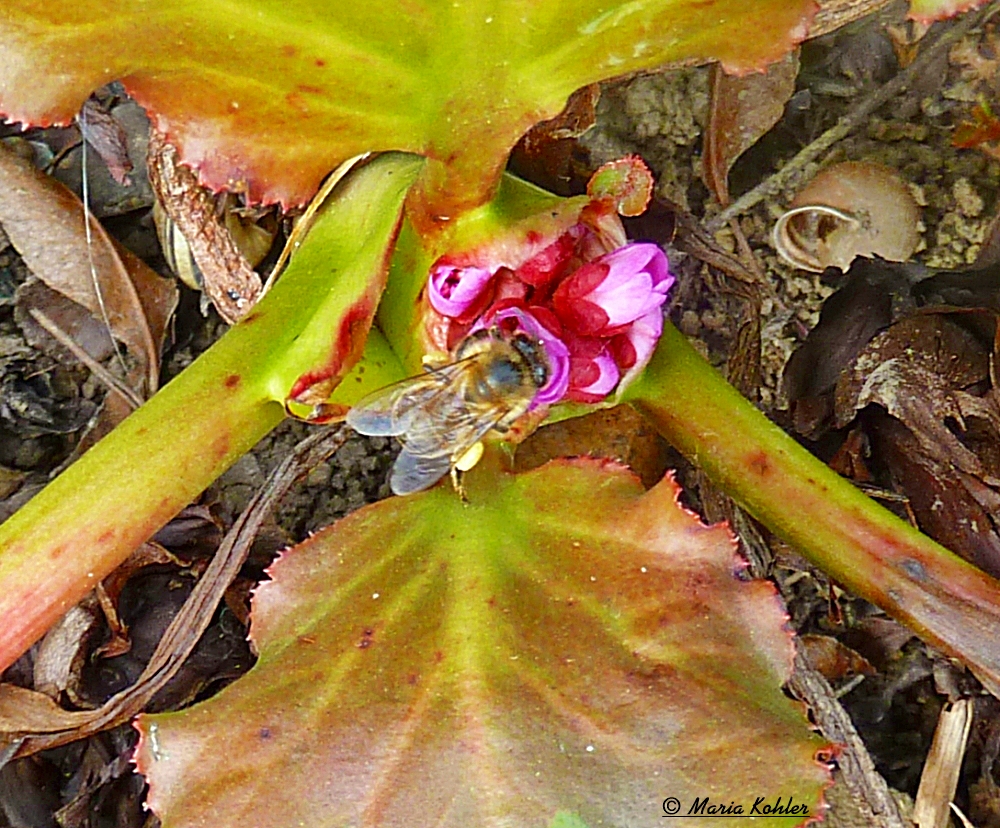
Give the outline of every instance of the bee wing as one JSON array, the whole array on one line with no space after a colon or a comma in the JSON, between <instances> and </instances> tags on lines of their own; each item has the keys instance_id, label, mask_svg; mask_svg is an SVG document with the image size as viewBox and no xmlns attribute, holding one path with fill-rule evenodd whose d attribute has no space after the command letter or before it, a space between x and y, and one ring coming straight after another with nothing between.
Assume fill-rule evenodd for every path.
<instances>
[{"instance_id":1,"label":"bee wing","mask_svg":"<svg viewBox=\"0 0 1000 828\"><path fill-rule=\"evenodd\" d=\"M395 495L405 495L424 490L432 486L449 472L451 465L451 458L447 454L430 458L412 454L404 448L397 458L393 466L390 481L390 488Z\"/></svg>"},{"instance_id":2,"label":"bee wing","mask_svg":"<svg viewBox=\"0 0 1000 828\"><path fill-rule=\"evenodd\" d=\"M404 446L393 467L390 482L391 490L398 495L410 494L430 487L447 474L456 461L490 430L507 413L505 409L472 409L459 397L449 397L436 401L437 408L430 412L421 409L413 411L407 430L400 438Z\"/></svg>"},{"instance_id":3,"label":"bee wing","mask_svg":"<svg viewBox=\"0 0 1000 828\"><path fill-rule=\"evenodd\" d=\"M355 431L368 436L400 436L406 433L415 413L425 406L432 405L435 398L447 390L455 375L459 373L461 363L454 363L420 376L408 378L369 394L353 406L347 414L346 421Z\"/></svg>"}]
</instances>

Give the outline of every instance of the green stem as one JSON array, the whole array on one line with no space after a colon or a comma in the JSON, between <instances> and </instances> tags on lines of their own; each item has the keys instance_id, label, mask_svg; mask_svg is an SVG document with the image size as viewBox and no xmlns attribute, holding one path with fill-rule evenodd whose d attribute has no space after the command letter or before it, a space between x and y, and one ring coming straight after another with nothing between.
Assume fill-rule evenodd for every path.
<instances>
[{"instance_id":1,"label":"green stem","mask_svg":"<svg viewBox=\"0 0 1000 828\"><path fill-rule=\"evenodd\" d=\"M841 584L915 630L923 639L966 662L994 694L1000 685L1000 583L892 515L822 463L771 422L735 390L691 347L677 330L668 324L653 358L644 375L626 392L626 398L656 425L661 434L709 475L712 481L773 532Z\"/></svg>"},{"instance_id":2,"label":"green stem","mask_svg":"<svg viewBox=\"0 0 1000 828\"><path fill-rule=\"evenodd\" d=\"M242 322L10 518L0 528L0 673L115 567L283 419L286 395L304 376L332 383L347 375L332 400L344 404L400 378L401 367L376 331L369 339L363 368L347 374L361 353L382 290L406 192L420 168L420 159L389 153L353 174L327 202L279 283Z\"/></svg>"}]
</instances>

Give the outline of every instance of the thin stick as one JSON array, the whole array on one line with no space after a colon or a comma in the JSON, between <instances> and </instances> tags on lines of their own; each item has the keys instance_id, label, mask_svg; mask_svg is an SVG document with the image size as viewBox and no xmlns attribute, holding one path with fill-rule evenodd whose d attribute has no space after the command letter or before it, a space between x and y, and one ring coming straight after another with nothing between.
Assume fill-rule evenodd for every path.
<instances>
[{"instance_id":1,"label":"thin stick","mask_svg":"<svg viewBox=\"0 0 1000 828\"><path fill-rule=\"evenodd\" d=\"M839 119L837 123L804 148L781 169L749 191L704 224L710 233L717 232L732 219L748 211L764 199L777 194L791 184L792 180L810 163L865 121L873 112L908 88L921 73L925 72L932 62L975 27L984 23L1000 10L1000 2L994 2L976 14L970 13L937 38L935 42L924 49L913 63L887 83L859 102Z\"/></svg>"},{"instance_id":2,"label":"thin stick","mask_svg":"<svg viewBox=\"0 0 1000 828\"><path fill-rule=\"evenodd\" d=\"M133 410L141 406L143 402L136 392L116 377L74 341L72 337L64 331L40 309L32 308L28 312L36 322L82 363L101 381L105 384L110 391L121 396Z\"/></svg>"},{"instance_id":3,"label":"thin stick","mask_svg":"<svg viewBox=\"0 0 1000 828\"><path fill-rule=\"evenodd\" d=\"M88 160L86 133L86 108L82 107L77 118L80 123L81 136L83 136L81 152L81 167L82 195L85 229L85 234L91 278L103 322L111 339L115 354L124 374L129 372L111 326L94 261L91 225L91 215L89 207Z\"/></svg>"}]
</instances>

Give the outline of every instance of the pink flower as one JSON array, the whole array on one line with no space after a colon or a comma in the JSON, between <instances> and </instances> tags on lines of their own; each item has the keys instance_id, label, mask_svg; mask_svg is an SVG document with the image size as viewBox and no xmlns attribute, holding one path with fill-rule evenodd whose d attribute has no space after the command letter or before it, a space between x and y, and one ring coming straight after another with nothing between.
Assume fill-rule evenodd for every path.
<instances>
[{"instance_id":1,"label":"pink flower","mask_svg":"<svg viewBox=\"0 0 1000 828\"><path fill-rule=\"evenodd\" d=\"M531 403L532 410L565 399L588 403L599 402L629 384L647 364L663 329L662 307L674 280L663 251L653 243L628 243L613 201L596 199L564 217L554 213L476 249L444 256L431 267L426 295L428 310L423 328L429 348L452 353L466 335L498 323L509 333L518 329L539 341L549 364L549 376Z\"/></svg>"},{"instance_id":2,"label":"pink flower","mask_svg":"<svg viewBox=\"0 0 1000 828\"><path fill-rule=\"evenodd\" d=\"M549 372L547 381L534 397L529 407L529 411L544 405L550 405L560 400L565 394L569 384L570 363L569 352L564 342L541 323L527 310L517 307L507 307L480 319L470 332L484 328L488 325L501 325L508 320L512 332L518 330L523 331L542 344L548 362Z\"/></svg>"},{"instance_id":3,"label":"pink flower","mask_svg":"<svg viewBox=\"0 0 1000 828\"><path fill-rule=\"evenodd\" d=\"M559 284L552 297L552 304L563 325L577 335L587 337L610 337L623 332L624 327L654 311L658 313L675 278L669 272L666 256L657 245L650 243L632 243L603 255L581 267Z\"/></svg>"},{"instance_id":4,"label":"pink flower","mask_svg":"<svg viewBox=\"0 0 1000 828\"><path fill-rule=\"evenodd\" d=\"M431 305L436 311L444 316L457 319L475 318L484 310L490 299L488 288L493 277L493 271L472 265L464 266L438 262L432 267L428 282L428 298Z\"/></svg>"}]
</instances>

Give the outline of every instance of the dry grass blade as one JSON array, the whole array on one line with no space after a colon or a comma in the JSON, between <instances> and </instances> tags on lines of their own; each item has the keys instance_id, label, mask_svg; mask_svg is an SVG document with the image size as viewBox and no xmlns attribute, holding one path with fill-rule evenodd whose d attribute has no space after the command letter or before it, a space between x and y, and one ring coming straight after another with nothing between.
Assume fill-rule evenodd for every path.
<instances>
[{"instance_id":1,"label":"dry grass blade","mask_svg":"<svg viewBox=\"0 0 1000 828\"><path fill-rule=\"evenodd\" d=\"M912 819L916 828L947 828L950 824L950 805L955 794L973 718L974 702L970 699L961 699L942 709L923 771L915 801Z\"/></svg>"}]
</instances>

